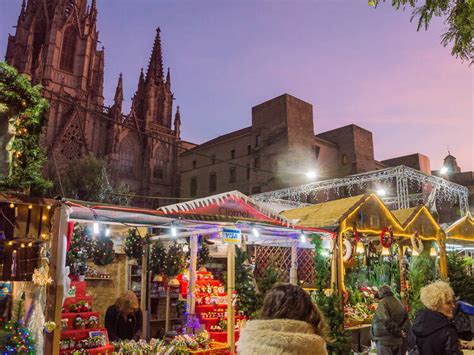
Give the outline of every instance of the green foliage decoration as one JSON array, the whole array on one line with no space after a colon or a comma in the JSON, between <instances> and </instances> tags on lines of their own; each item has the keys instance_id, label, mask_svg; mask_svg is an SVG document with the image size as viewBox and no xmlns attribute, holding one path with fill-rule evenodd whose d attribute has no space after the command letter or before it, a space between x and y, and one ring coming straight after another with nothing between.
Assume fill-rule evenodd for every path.
<instances>
[{"instance_id":1,"label":"green foliage decoration","mask_svg":"<svg viewBox=\"0 0 474 355\"><path fill-rule=\"evenodd\" d=\"M163 274L168 277L173 277L179 274L185 269L186 265L186 260L183 249L181 244L175 243L171 244L166 252L165 258L163 266Z\"/></svg>"},{"instance_id":2,"label":"green foliage decoration","mask_svg":"<svg viewBox=\"0 0 474 355\"><path fill-rule=\"evenodd\" d=\"M153 275L160 275L164 273L164 267L166 256L166 250L161 243L155 243L152 247L150 255L150 262L149 266L151 271L152 271Z\"/></svg>"},{"instance_id":3,"label":"green foliage decoration","mask_svg":"<svg viewBox=\"0 0 474 355\"><path fill-rule=\"evenodd\" d=\"M257 287L258 291L257 296L257 309L260 309L263 304L264 299L266 294L272 287L276 283L280 281L278 272L275 269L273 260L270 260L269 264L261 277L257 279Z\"/></svg>"},{"instance_id":4,"label":"green foliage decoration","mask_svg":"<svg viewBox=\"0 0 474 355\"><path fill-rule=\"evenodd\" d=\"M449 282L455 293L455 295L464 301L474 305L474 275L470 275L466 272L467 268L473 266L474 259L452 252L447 255L448 272Z\"/></svg>"},{"instance_id":5,"label":"green foliage decoration","mask_svg":"<svg viewBox=\"0 0 474 355\"><path fill-rule=\"evenodd\" d=\"M110 264L114 261L115 255L113 247L113 242L110 237L108 237L101 233L94 241L92 251L92 257L95 264L101 266L105 266Z\"/></svg>"},{"instance_id":6,"label":"green foliage decoration","mask_svg":"<svg viewBox=\"0 0 474 355\"><path fill-rule=\"evenodd\" d=\"M392 5L397 11L401 8L409 7L413 8L411 20L417 19L417 32L422 28L427 30L433 17L443 17L447 30L442 35L441 44L445 47L452 43L451 54L456 57L469 62L472 64L474 61L473 29L474 23L474 1L469 0L391 0ZM380 2L386 0L369 0L369 5L375 6Z\"/></svg>"},{"instance_id":7,"label":"green foliage decoration","mask_svg":"<svg viewBox=\"0 0 474 355\"><path fill-rule=\"evenodd\" d=\"M329 276L330 272L329 258L324 255L324 250L322 241L321 236L317 234L313 234L312 238L312 242L314 246L315 254L314 258L315 266L315 286L317 290L324 290L327 286Z\"/></svg>"},{"instance_id":8,"label":"green foliage decoration","mask_svg":"<svg viewBox=\"0 0 474 355\"><path fill-rule=\"evenodd\" d=\"M113 184L110 179L111 173L106 161L91 155L87 155L79 159L71 161L68 163L62 175L62 181L64 193L67 197L80 200L115 204L122 205L129 205L131 198L127 197L130 193L128 187L123 184Z\"/></svg>"},{"instance_id":9,"label":"green foliage decoration","mask_svg":"<svg viewBox=\"0 0 474 355\"><path fill-rule=\"evenodd\" d=\"M200 266L204 266L209 262L210 258L209 249L205 241L203 236L200 236L199 248L198 250L197 261L197 265Z\"/></svg>"},{"instance_id":10,"label":"green foliage decoration","mask_svg":"<svg viewBox=\"0 0 474 355\"><path fill-rule=\"evenodd\" d=\"M235 288L237 292L237 306L238 310L242 311L248 316L254 315L257 310L256 296L255 281L253 275L252 268L249 264L249 260L248 253L240 248L236 248L235 265Z\"/></svg>"},{"instance_id":11,"label":"green foliage decoration","mask_svg":"<svg viewBox=\"0 0 474 355\"><path fill-rule=\"evenodd\" d=\"M44 179L42 174L46 159L46 154L40 143L40 136L46 121L46 111L49 103L41 96L41 87L33 86L27 76L18 73L15 69L4 62L0 62L0 115L7 115L9 122L9 131L14 135L6 148L11 156L9 160L9 173L0 178L0 186L4 188L20 189L24 191L28 190L33 194L42 194L53 185L51 181Z\"/></svg>"},{"instance_id":12,"label":"green foliage decoration","mask_svg":"<svg viewBox=\"0 0 474 355\"><path fill-rule=\"evenodd\" d=\"M420 299L420 289L435 280L435 260L429 255L430 251L430 243L425 242L424 249L420 255L412 257L409 267L408 278L410 289L410 315L413 316L416 312L424 307Z\"/></svg>"},{"instance_id":13,"label":"green foliage decoration","mask_svg":"<svg viewBox=\"0 0 474 355\"><path fill-rule=\"evenodd\" d=\"M128 229L128 234L125 240L124 246L124 250L126 255L129 259L136 259L140 264L142 257L143 253L144 241L138 233L136 229Z\"/></svg>"},{"instance_id":14,"label":"green foliage decoration","mask_svg":"<svg viewBox=\"0 0 474 355\"><path fill-rule=\"evenodd\" d=\"M0 352L3 354L17 354L32 355L36 354L36 349L34 340L25 324L22 318L23 317L24 299L24 295L16 302L14 313L12 319L6 323L0 333Z\"/></svg>"}]
</instances>

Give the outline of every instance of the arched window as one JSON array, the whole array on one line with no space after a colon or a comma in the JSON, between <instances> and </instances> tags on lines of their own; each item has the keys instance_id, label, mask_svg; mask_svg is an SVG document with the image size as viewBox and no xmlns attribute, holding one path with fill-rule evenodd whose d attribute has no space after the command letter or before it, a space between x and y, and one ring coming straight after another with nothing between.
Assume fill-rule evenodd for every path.
<instances>
[{"instance_id":1,"label":"arched window","mask_svg":"<svg viewBox=\"0 0 474 355\"><path fill-rule=\"evenodd\" d=\"M73 72L74 66L74 62L76 46L77 38L77 31L74 25L70 25L64 32L62 46L61 50L60 67L61 69L69 72Z\"/></svg>"},{"instance_id":2,"label":"arched window","mask_svg":"<svg viewBox=\"0 0 474 355\"><path fill-rule=\"evenodd\" d=\"M154 178L163 179L165 167L165 162L160 159L156 161L153 172L153 176Z\"/></svg>"},{"instance_id":3,"label":"arched window","mask_svg":"<svg viewBox=\"0 0 474 355\"><path fill-rule=\"evenodd\" d=\"M136 146L133 139L129 135L120 143L119 152L119 160L118 164L119 168L119 173L124 176L135 176L136 158Z\"/></svg>"}]
</instances>

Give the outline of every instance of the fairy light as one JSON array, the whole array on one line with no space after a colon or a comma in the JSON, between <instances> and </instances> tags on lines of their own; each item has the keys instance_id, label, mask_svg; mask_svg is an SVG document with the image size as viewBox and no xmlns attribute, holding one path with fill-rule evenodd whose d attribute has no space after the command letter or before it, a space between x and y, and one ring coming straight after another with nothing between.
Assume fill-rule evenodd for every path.
<instances>
[{"instance_id":1,"label":"fairy light","mask_svg":"<svg viewBox=\"0 0 474 355\"><path fill-rule=\"evenodd\" d=\"M383 246L381 255L384 256L390 256L390 252L389 248L385 247L384 248Z\"/></svg>"},{"instance_id":2,"label":"fairy light","mask_svg":"<svg viewBox=\"0 0 474 355\"><path fill-rule=\"evenodd\" d=\"M20 247L23 248L25 248L25 244L23 243L21 243Z\"/></svg>"},{"instance_id":3,"label":"fairy light","mask_svg":"<svg viewBox=\"0 0 474 355\"><path fill-rule=\"evenodd\" d=\"M14 245L13 244L13 241L9 241L8 244L10 246Z\"/></svg>"},{"instance_id":4,"label":"fairy light","mask_svg":"<svg viewBox=\"0 0 474 355\"><path fill-rule=\"evenodd\" d=\"M31 204L29 204L28 206L28 210L29 208L30 210L33 209L33 205Z\"/></svg>"},{"instance_id":5,"label":"fairy light","mask_svg":"<svg viewBox=\"0 0 474 355\"><path fill-rule=\"evenodd\" d=\"M365 252L365 248L363 243L361 242L363 241L358 241L356 247L356 253L361 254Z\"/></svg>"},{"instance_id":6,"label":"fairy light","mask_svg":"<svg viewBox=\"0 0 474 355\"><path fill-rule=\"evenodd\" d=\"M15 209L15 205L13 202L9 204L9 207L13 209L14 207Z\"/></svg>"},{"instance_id":7,"label":"fairy light","mask_svg":"<svg viewBox=\"0 0 474 355\"><path fill-rule=\"evenodd\" d=\"M31 243L30 241L28 244L28 247L32 247L33 245L32 241Z\"/></svg>"},{"instance_id":8,"label":"fairy light","mask_svg":"<svg viewBox=\"0 0 474 355\"><path fill-rule=\"evenodd\" d=\"M51 210L51 205L47 205L47 209L50 210Z\"/></svg>"}]
</instances>

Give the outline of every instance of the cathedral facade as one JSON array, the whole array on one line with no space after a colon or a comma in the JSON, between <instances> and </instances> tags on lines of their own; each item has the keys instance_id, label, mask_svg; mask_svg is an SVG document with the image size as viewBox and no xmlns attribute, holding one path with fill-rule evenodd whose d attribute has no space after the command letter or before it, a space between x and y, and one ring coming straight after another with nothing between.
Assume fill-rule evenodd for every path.
<instances>
[{"instance_id":1,"label":"cathedral facade","mask_svg":"<svg viewBox=\"0 0 474 355\"><path fill-rule=\"evenodd\" d=\"M48 155L47 173L50 179L57 181L67 164L88 154L105 159L109 164L113 179L127 185L135 196L133 204L155 208L158 202L140 196L179 196L178 162L181 120L178 106L173 118L173 94L171 90L171 78L169 68L165 78L159 27L157 31L147 70L140 73L137 89L132 99L131 110L126 115L122 111L123 93L122 74L118 79L113 105L109 107L104 105L103 89L104 71L104 47L98 49L97 8L95 0L89 6L86 0L28 0L23 2L14 35L9 35L6 56L6 61L20 72L29 76L33 83L43 86L43 95L49 102L48 118L42 141Z\"/></svg>"}]
</instances>

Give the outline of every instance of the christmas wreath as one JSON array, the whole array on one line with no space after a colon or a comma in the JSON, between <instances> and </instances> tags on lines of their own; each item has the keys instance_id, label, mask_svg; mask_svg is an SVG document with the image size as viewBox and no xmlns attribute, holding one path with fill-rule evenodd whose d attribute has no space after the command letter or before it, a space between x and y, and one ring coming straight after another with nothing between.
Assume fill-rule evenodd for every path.
<instances>
[{"instance_id":1,"label":"christmas wreath","mask_svg":"<svg viewBox=\"0 0 474 355\"><path fill-rule=\"evenodd\" d=\"M383 228L380 234L380 243L383 247L388 248L390 248L393 242L393 232L392 228L384 227L386 228ZM387 233L388 231L388 235Z\"/></svg>"},{"instance_id":2,"label":"christmas wreath","mask_svg":"<svg viewBox=\"0 0 474 355\"><path fill-rule=\"evenodd\" d=\"M94 263L99 266L105 266L111 264L113 261L115 256L113 248L113 242L110 237L102 236L98 236L94 243L93 250L92 254Z\"/></svg>"},{"instance_id":3,"label":"christmas wreath","mask_svg":"<svg viewBox=\"0 0 474 355\"><path fill-rule=\"evenodd\" d=\"M344 239L343 242L343 258L344 262L345 262L349 261L352 255L352 246L351 242L347 239Z\"/></svg>"},{"instance_id":4,"label":"christmas wreath","mask_svg":"<svg viewBox=\"0 0 474 355\"><path fill-rule=\"evenodd\" d=\"M418 234L418 232L416 232L412 235L411 236L411 242L413 250L414 250L420 254L423 252L424 248L423 242L422 241Z\"/></svg>"}]
</instances>

